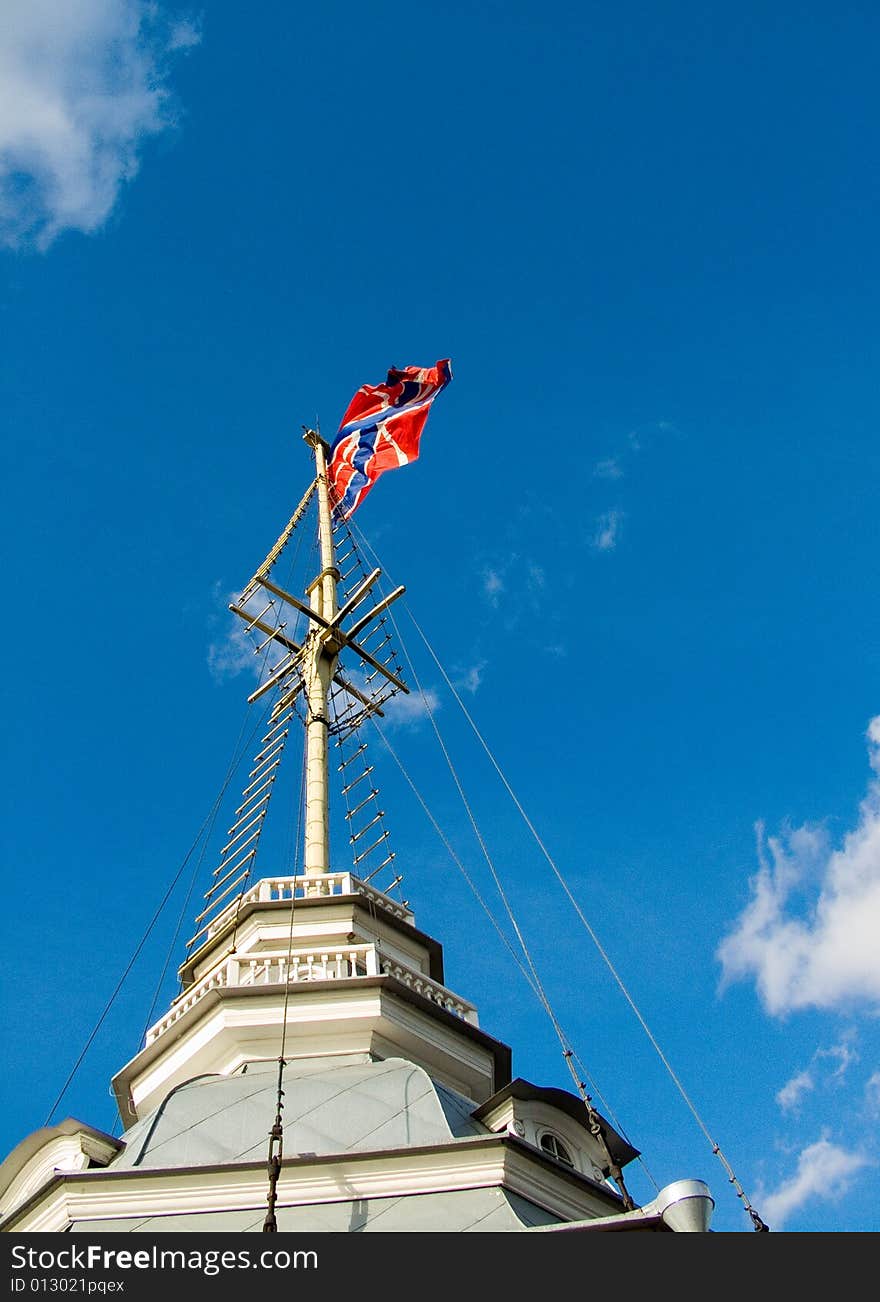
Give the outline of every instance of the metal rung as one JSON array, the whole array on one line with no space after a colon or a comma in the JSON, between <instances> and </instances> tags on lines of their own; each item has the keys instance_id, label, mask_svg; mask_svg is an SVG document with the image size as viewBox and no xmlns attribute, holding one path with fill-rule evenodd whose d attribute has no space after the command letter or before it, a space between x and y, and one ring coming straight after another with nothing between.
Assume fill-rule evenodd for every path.
<instances>
[{"instance_id":1,"label":"metal rung","mask_svg":"<svg viewBox=\"0 0 880 1302\"><path fill-rule=\"evenodd\" d=\"M222 859L243 834L258 821L265 817L266 810L263 810L243 826L220 851L220 858ZM227 830L231 834L239 824L235 824ZM239 823L244 822L243 818Z\"/></svg>"},{"instance_id":2,"label":"metal rung","mask_svg":"<svg viewBox=\"0 0 880 1302\"><path fill-rule=\"evenodd\" d=\"M260 654L270 642L275 640L283 631L287 626L287 622L282 620L268 635L264 641L259 646L255 648L254 653L256 655Z\"/></svg>"},{"instance_id":3,"label":"metal rung","mask_svg":"<svg viewBox=\"0 0 880 1302\"><path fill-rule=\"evenodd\" d=\"M361 640L361 645L366 646L369 642L371 638L375 636L378 632L385 630L387 634L385 641L389 640L391 636L390 632L387 632L387 625L385 619L381 618L377 623L374 628L369 631ZM386 642L382 642L376 649L377 650L384 646Z\"/></svg>"},{"instance_id":4,"label":"metal rung","mask_svg":"<svg viewBox=\"0 0 880 1302\"><path fill-rule=\"evenodd\" d=\"M338 766L338 771L342 771L367 748L367 743L363 742L359 747L351 756L344 760Z\"/></svg>"},{"instance_id":5,"label":"metal rung","mask_svg":"<svg viewBox=\"0 0 880 1302\"><path fill-rule=\"evenodd\" d=\"M248 696L247 700L249 704L253 703L289 674L295 669L295 664L292 656L288 656L288 662L281 661L282 668L277 670L252 693Z\"/></svg>"},{"instance_id":6,"label":"metal rung","mask_svg":"<svg viewBox=\"0 0 880 1302\"><path fill-rule=\"evenodd\" d=\"M353 864L355 865L362 861L369 853L383 842L389 836L389 832L386 830L369 848L353 859Z\"/></svg>"},{"instance_id":7,"label":"metal rung","mask_svg":"<svg viewBox=\"0 0 880 1302\"><path fill-rule=\"evenodd\" d=\"M374 648L373 653L375 659L381 651L392 641L392 637L391 633L388 633L381 643L380 643ZM374 671L372 676L375 676L376 671ZM392 656L394 653L392 649Z\"/></svg>"},{"instance_id":8,"label":"metal rung","mask_svg":"<svg viewBox=\"0 0 880 1302\"><path fill-rule=\"evenodd\" d=\"M368 710L364 710L360 715L347 723L344 729L338 732L338 737L341 742L346 742L355 734L360 734L361 727L372 712Z\"/></svg>"},{"instance_id":9,"label":"metal rung","mask_svg":"<svg viewBox=\"0 0 880 1302\"><path fill-rule=\"evenodd\" d=\"M204 898L207 901L215 891L227 881L233 874L237 872L242 865L238 864L232 868L218 881L211 887L209 891L205 893ZM249 852L249 854L243 862L247 862L256 852L256 850ZM214 901L210 907L213 907Z\"/></svg>"},{"instance_id":10,"label":"metal rung","mask_svg":"<svg viewBox=\"0 0 880 1302\"><path fill-rule=\"evenodd\" d=\"M262 777L258 777L251 782L248 787L243 790L242 795L245 797L263 780ZM274 781L275 775L273 775L268 781Z\"/></svg>"},{"instance_id":11,"label":"metal rung","mask_svg":"<svg viewBox=\"0 0 880 1302\"><path fill-rule=\"evenodd\" d=\"M400 585L389 594L381 599L367 614L363 616L350 627L348 634L352 639L356 638L360 631L368 625L373 619L377 618L395 601L406 592L405 585Z\"/></svg>"},{"instance_id":12,"label":"metal rung","mask_svg":"<svg viewBox=\"0 0 880 1302\"><path fill-rule=\"evenodd\" d=\"M395 689L383 697L377 697L367 705L355 719L345 723L345 731L340 733L338 739L339 743L346 741L353 733L358 731L367 719L374 714L384 717L381 705L395 694Z\"/></svg>"},{"instance_id":13,"label":"metal rung","mask_svg":"<svg viewBox=\"0 0 880 1302\"><path fill-rule=\"evenodd\" d=\"M369 795L354 808L345 814L345 819L349 820L353 817L371 800L380 793L378 788L371 788Z\"/></svg>"},{"instance_id":14,"label":"metal rung","mask_svg":"<svg viewBox=\"0 0 880 1302\"><path fill-rule=\"evenodd\" d=\"M252 778L255 777L259 769L265 768L268 762L268 758L257 765L249 772L248 776ZM280 754L283 749L283 740L277 743L275 750L270 752L269 758L276 756L280 756Z\"/></svg>"},{"instance_id":15,"label":"metal rung","mask_svg":"<svg viewBox=\"0 0 880 1302\"><path fill-rule=\"evenodd\" d=\"M234 811L236 815L240 815L247 805L251 804L252 799L256 799L256 796L265 788L270 786L276 779L276 775L274 774L264 782L253 795L247 799Z\"/></svg>"},{"instance_id":16,"label":"metal rung","mask_svg":"<svg viewBox=\"0 0 880 1302\"><path fill-rule=\"evenodd\" d=\"M214 924L215 920L211 920L195 933L186 943L186 949L190 950L196 940L211 928ZM244 892L241 892L238 898L240 899ZM229 907L234 902L230 901Z\"/></svg>"},{"instance_id":17,"label":"metal rung","mask_svg":"<svg viewBox=\"0 0 880 1302\"><path fill-rule=\"evenodd\" d=\"M273 708L270 717L274 719L282 713L285 708L287 708L299 693L302 688L302 683L298 683L295 687L277 702Z\"/></svg>"},{"instance_id":18,"label":"metal rung","mask_svg":"<svg viewBox=\"0 0 880 1302\"><path fill-rule=\"evenodd\" d=\"M260 805L266 805L271 796L271 789L261 795L253 802L244 802L249 806L245 811L243 806L241 807L244 811L238 821L229 829L230 833L239 823L243 822L245 818L250 818L255 812ZM274 781L275 774L269 781Z\"/></svg>"},{"instance_id":19,"label":"metal rung","mask_svg":"<svg viewBox=\"0 0 880 1302\"><path fill-rule=\"evenodd\" d=\"M264 758L266 754L270 752L273 746L281 742L289 734L289 727L279 737L273 738L266 747L254 757L255 763L260 761Z\"/></svg>"},{"instance_id":20,"label":"metal rung","mask_svg":"<svg viewBox=\"0 0 880 1302\"><path fill-rule=\"evenodd\" d=\"M255 626L265 633L271 638L273 637L290 652L299 653L302 649L299 645L290 639L283 636L278 632L278 629L265 624L262 620L258 620ZM243 619L247 620L249 617L248 613L234 603L229 605L229 609Z\"/></svg>"},{"instance_id":21,"label":"metal rung","mask_svg":"<svg viewBox=\"0 0 880 1302\"><path fill-rule=\"evenodd\" d=\"M387 662L382 662L386 669L390 666L395 673L399 676L400 672L400 666L396 663L393 651ZM365 683L369 684L383 672L378 669L374 669L371 673L366 676Z\"/></svg>"},{"instance_id":22,"label":"metal rung","mask_svg":"<svg viewBox=\"0 0 880 1302\"><path fill-rule=\"evenodd\" d=\"M269 611L273 609L275 604L274 600L271 600L266 607L245 626L244 632L250 632L256 625ZM244 600L240 596L239 601Z\"/></svg>"},{"instance_id":23,"label":"metal rung","mask_svg":"<svg viewBox=\"0 0 880 1302\"><path fill-rule=\"evenodd\" d=\"M356 704L348 710L342 711L341 715L336 715L333 718L333 728L335 728L337 733L345 733L347 737L351 728L358 728L357 723L354 723L355 717L360 717L364 707L360 704Z\"/></svg>"},{"instance_id":24,"label":"metal rung","mask_svg":"<svg viewBox=\"0 0 880 1302\"><path fill-rule=\"evenodd\" d=\"M277 721L273 723L262 739L263 742L267 742L273 733L276 732L287 723L292 716L292 709L285 719L279 718Z\"/></svg>"},{"instance_id":25,"label":"metal rung","mask_svg":"<svg viewBox=\"0 0 880 1302\"><path fill-rule=\"evenodd\" d=\"M216 908L219 902L235 888L241 880L249 875L250 869L246 869L221 894L215 898L205 910L194 919L197 923L200 921Z\"/></svg>"},{"instance_id":26,"label":"metal rung","mask_svg":"<svg viewBox=\"0 0 880 1302\"><path fill-rule=\"evenodd\" d=\"M367 876L361 879L364 884L368 884L382 869L393 861L396 856L396 852L392 851L380 865ZM397 877L395 884L402 880L402 876Z\"/></svg>"},{"instance_id":27,"label":"metal rung","mask_svg":"<svg viewBox=\"0 0 880 1302\"><path fill-rule=\"evenodd\" d=\"M248 839L239 846L236 849L231 857L233 859L243 851L247 845L248 845L259 836L260 829L258 828ZM228 861L225 863L221 863L218 868L218 870L228 868L230 865Z\"/></svg>"},{"instance_id":28,"label":"metal rung","mask_svg":"<svg viewBox=\"0 0 880 1302\"><path fill-rule=\"evenodd\" d=\"M338 723L343 721L352 711L358 709L363 704L355 698L348 699L344 707L339 708L338 702L341 689L332 695L331 701L334 711L334 721Z\"/></svg>"},{"instance_id":29,"label":"metal rung","mask_svg":"<svg viewBox=\"0 0 880 1302\"><path fill-rule=\"evenodd\" d=\"M372 588L381 576L381 569L376 568L368 575L339 609L334 618L334 622L339 623L356 609L366 598Z\"/></svg>"},{"instance_id":30,"label":"metal rung","mask_svg":"<svg viewBox=\"0 0 880 1302\"><path fill-rule=\"evenodd\" d=\"M379 810L376 816L359 831L349 838L350 844L354 844L368 831L380 821L384 814L384 810Z\"/></svg>"},{"instance_id":31,"label":"metal rung","mask_svg":"<svg viewBox=\"0 0 880 1302\"><path fill-rule=\"evenodd\" d=\"M371 773L374 769L374 765L369 765L354 779L348 784L342 788L341 794L345 795L350 791L361 781ZM364 743L363 750L366 746L366 743Z\"/></svg>"}]
</instances>

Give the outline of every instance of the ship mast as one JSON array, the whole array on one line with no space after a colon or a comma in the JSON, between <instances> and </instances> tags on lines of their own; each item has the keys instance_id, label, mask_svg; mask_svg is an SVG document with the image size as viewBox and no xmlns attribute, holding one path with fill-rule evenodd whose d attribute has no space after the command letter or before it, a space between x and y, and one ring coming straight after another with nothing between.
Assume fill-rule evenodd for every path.
<instances>
[{"instance_id":1,"label":"ship mast","mask_svg":"<svg viewBox=\"0 0 880 1302\"><path fill-rule=\"evenodd\" d=\"M303 675L307 710L306 731L305 816L304 872L309 877L329 872L329 723L328 702L330 686L336 669L339 651L338 639L327 636L329 630L321 625L332 625L337 613L337 586L340 576L336 566L327 475L326 446L317 431L307 429L303 436L313 449L315 459L318 511L318 533L320 552L320 571L308 588L311 609L318 618L312 620L304 648Z\"/></svg>"},{"instance_id":2,"label":"ship mast","mask_svg":"<svg viewBox=\"0 0 880 1302\"><path fill-rule=\"evenodd\" d=\"M317 431L306 428L303 436L315 455L315 478L275 545L240 595L228 608L245 623L247 633L265 637L255 652L273 646L281 657L247 699L250 705L271 690L277 693L268 729L262 740L217 867L196 922L198 928L187 944L188 952L215 932L220 923L233 917L248 890L261 832L297 698L303 702L305 717L305 789L303 874L321 894L316 880L331 873L329 838L329 750L331 733L355 730L369 715L381 715L384 702L409 688L391 666L393 658L380 659L380 648L370 651L357 639L406 589L401 585L377 601L365 615L352 616L366 601L382 574L378 567L364 577L339 605L340 572L336 562L333 513L326 444ZM319 571L304 592L307 602L281 587L269 576L314 495L318 508ZM342 649L370 673L363 689L338 666ZM290 635L285 610L307 617L307 629L301 642ZM331 691L341 690L347 703L343 725L336 714L331 722ZM379 845L378 841L358 856L362 859ZM255 613L261 597L269 603ZM381 687L368 686L378 677ZM350 838L353 844L366 828Z\"/></svg>"}]
</instances>

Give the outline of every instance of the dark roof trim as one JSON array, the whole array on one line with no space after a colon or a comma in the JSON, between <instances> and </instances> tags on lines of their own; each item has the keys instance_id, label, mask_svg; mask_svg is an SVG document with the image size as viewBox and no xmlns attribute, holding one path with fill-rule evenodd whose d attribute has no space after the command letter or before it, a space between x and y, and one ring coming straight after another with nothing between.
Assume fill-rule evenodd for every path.
<instances>
[{"instance_id":1,"label":"dark roof trim","mask_svg":"<svg viewBox=\"0 0 880 1302\"><path fill-rule=\"evenodd\" d=\"M568 1091L553 1087L537 1086L521 1078L516 1078L472 1112L475 1119L482 1121L500 1105L510 1098L522 1100L543 1102L565 1113L583 1127L589 1130L588 1117L583 1100ZM614 1160L622 1167L640 1155L638 1150L632 1147L601 1114L597 1114L603 1126L605 1141Z\"/></svg>"}]
</instances>

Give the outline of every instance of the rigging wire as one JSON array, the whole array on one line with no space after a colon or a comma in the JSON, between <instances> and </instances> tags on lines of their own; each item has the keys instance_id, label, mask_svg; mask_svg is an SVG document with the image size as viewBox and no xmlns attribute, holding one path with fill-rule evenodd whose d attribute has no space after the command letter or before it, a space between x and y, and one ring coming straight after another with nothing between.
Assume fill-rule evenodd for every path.
<instances>
[{"instance_id":1,"label":"rigging wire","mask_svg":"<svg viewBox=\"0 0 880 1302\"><path fill-rule=\"evenodd\" d=\"M769 1228L751 1203L730 1163L714 1139L612 962L595 931L581 909L550 853L526 812L429 641L405 599L403 604L415 628L477 739L587 932L694 1119L727 1173L729 1180L749 1217L756 1232L766 1232ZM377 553L361 531L357 530L362 541L378 562ZM426 697L421 693L430 718L434 722ZM393 614L389 613L392 624L400 637ZM407 654L407 660L415 676L411 660ZM449 764L447 752L440 743ZM439 733L434 723L434 728L439 740Z\"/></svg>"},{"instance_id":2,"label":"rigging wire","mask_svg":"<svg viewBox=\"0 0 880 1302\"><path fill-rule=\"evenodd\" d=\"M633 1210L634 1204L627 1190L621 1169L610 1152L600 1119L591 1105L592 1101L578 1075L573 1062L573 1050L565 1035L540 978L529 948L500 879L437 724L428 699L421 686L412 662L407 655L411 671L440 747L505 910L529 969L529 982L551 1023L561 1047L563 1058L587 1110L589 1130L605 1152L608 1168L619 1187L627 1210Z\"/></svg>"},{"instance_id":3,"label":"rigging wire","mask_svg":"<svg viewBox=\"0 0 880 1302\"><path fill-rule=\"evenodd\" d=\"M187 852L111 994L51 1108L45 1123L48 1127L112 1007L199 843L203 842L202 851L198 858L174 934L139 1042L142 1043L150 1024L197 877L206 852L213 826L232 777L243 755L266 716L265 711L244 745L242 741L252 709L249 705L245 713L226 773L218 793ZM306 509L315 487L312 483L269 555L248 586L253 586L258 576L268 570L285 547ZM302 540L301 534L291 562L291 569L298 556ZM261 676L265 671L268 654L267 649L261 670ZM123 1121L117 1108L117 1120Z\"/></svg>"},{"instance_id":4,"label":"rigging wire","mask_svg":"<svg viewBox=\"0 0 880 1302\"><path fill-rule=\"evenodd\" d=\"M204 861L219 811L234 774L265 718L265 712L244 741L244 735L253 707L249 705L245 711L242 723L227 770L206 822L207 826L200 854L193 871L186 896L181 907L173 937L152 1000L139 1041L141 1046L152 1022L164 980L171 962L198 876Z\"/></svg>"},{"instance_id":5,"label":"rigging wire","mask_svg":"<svg viewBox=\"0 0 880 1302\"><path fill-rule=\"evenodd\" d=\"M213 813L213 809L209 812L161 900L98 1019L53 1105L44 1124L50 1125L55 1112L66 1093L104 1021L109 1013L121 989L175 888L188 862L200 840Z\"/></svg>"},{"instance_id":6,"label":"rigging wire","mask_svg":"<svg viewBox=\"0 0 880 1302\"><path fill-rule=\"evenodd\" d=\"M428 697L422 687L416 670L393 614L388 612L389 618L402 647L408 666L441 750L496 888L527 964L528 972L518 959L508 939L503 933L434 819L377 723L376 727L395 759L479 902L512 954L548 1017L559 1042L563 1059L586 1109L589 1129L606 1154L608 1169L620 1189L627 1210L633 1209L634 1204L626 1187L621 1168L615 1161L609 1149L600 1119L592 1105L592 1099L581 1076L586 1075L569 1039L564 1032L541 981L530 950L501 881L440 731ZM646 1166L642 1163L649 1180L657 1187Z\"/></svg>"},{"instance_id":7,"label":"rigging wire","mask_svg":"<svg viewBox=\"0 0 880 1302\"><path fill-rule=\"evenodd\" d=\"M769 1229L752 1205L726 1157L712 1136L679 1078L652 1032L593 928L584 914L546 846L532 823L423 631L406 603L407 611L416 629L468 722L508 793L616 983L709 1144L713 1153L721 1162L756 1231L763 1232Z\"/></svg>"},{"instance_id":8,"label":"rigging wire","mask_svg":"<svg viewBox=\"0 0 880 1302\"><path fill-rule=\"evenodd\" d=\"M254 577L243 591L251 592L261 576L265 576L279 557L305 512L317 483L315 480L302 499L290 521ZM241 887L236 898L230 942L229 955L236 952L239 918L248 883L256 865L260 844L259 838L251 860L243 877ZM263 645L262 660L258 681L264 681L267 670L272 674L272 668L268 664L272 639L268 638ZM287 573L288 586L301 552L304 534L297 535L297 543L289 562ZM248 746L273 709L269 700L248 742ZM297 611L294 622L293 633L297 633L302 615ZM271 791L265 798L266 810L271 796ZM312 547L313 552L317 544L313 540ZM282 736L282 746L286 732ZM262 830L261 824L257 832Z\"/></svg>"},{"instance_id":9,"label":"rigging wire","mask_svg":"<svg viewBox=\"0 0 880 1302\"><path fill-rule=\"evenodd\" d=\"M503 930L493 912L436 819L399 756L375 720L374 725L390 755L397 765L428 819L502 943L507 949L512 959L539 1002L543 1004L541 992L508 936ZM624 1128L594 1082L590 1078L580 1059L574 1054L574 1061L580 1072L590 1080L591 1087L620 1134L630 1143ZM572 1043L564 1033L556 1019L554 1023L566 1046ZM651 1183L659 1190L658 1185L642 1160L642 1166Z\"/></svg>"},{"instance_id":10,"label":"rigging wire","mask_svg":"<svg viewBox=\"0 0 880 1302\"><path fill-rule=\"evenodd\" d=\"M286 1063L285 1059L294 929L294 919L296 903L296 882L305 803L307 754L304 744L302 757L300 791L292 867L291 897L289 915L288 946L285 970L285 988L282 1012L282 1028L279 1054L275 1117L269 1133L269 1143L267 1164L269 1179L267 1198L267 1210L262 1229L264 1233L277 1233L277 1219L275 1210L277 1201L277 1186L283 1159L283 1122L282 1115L284 1104L283 1074Z\"/></svg>"}]
</instances>

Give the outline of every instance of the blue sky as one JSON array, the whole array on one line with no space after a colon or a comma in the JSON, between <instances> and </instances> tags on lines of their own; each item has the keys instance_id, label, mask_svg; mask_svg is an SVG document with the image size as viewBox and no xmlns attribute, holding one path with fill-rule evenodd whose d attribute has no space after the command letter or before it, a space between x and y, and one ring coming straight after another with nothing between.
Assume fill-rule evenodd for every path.
<instances>
[{"instance_id":1,"label":"blue sky","mask_svg":"<svg viewBox=\"0 0 880 1302\"><path fill-rule=\"evenodd\" d=\"M866 4L794 5L502 4L261 6L256 14L223 0L201 8L133 0L12 0L0 36L0 304L6 606L4 686L3 1153L43 1122L221 784L253 680L236 669L225 602L260 562L310 479L302 423L333 431L354 390L398 366L451 357L455 379L431 412L418 464L382 480L355 517L436 653L687 1092L759 1212L775 1230L879 1230L880 627L877 581L877 15ZM404 610L399 625L562 1025L656 1182L703 1177L716 1195L715 1229L751 1231L726 1176L499 781ZM479 1004L482 1026L513 1046L515 1074L564 1087L569 1080L549 1024L423 815L389 764L387 815L418 924L445 942L447 983ZM59 1111L110 1129L109 1078L135 1051L174 937L188 870L67 1091ZM393 741L482 889L492 886L423 710L393 723ZM641 1169L630 1180L640 1200L654 1191Z\"/></svg>"}]
</instances>

